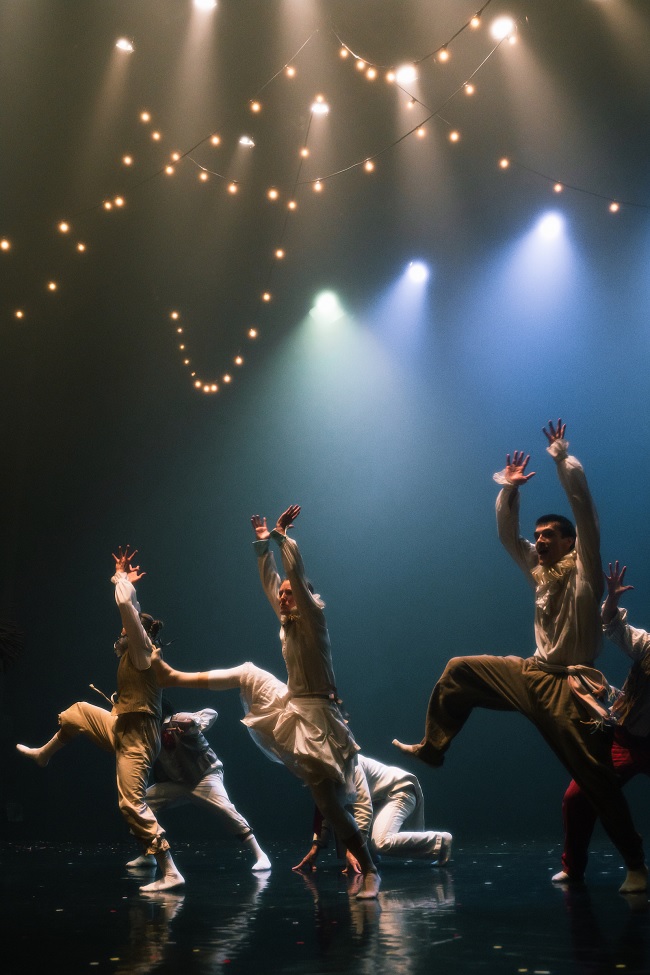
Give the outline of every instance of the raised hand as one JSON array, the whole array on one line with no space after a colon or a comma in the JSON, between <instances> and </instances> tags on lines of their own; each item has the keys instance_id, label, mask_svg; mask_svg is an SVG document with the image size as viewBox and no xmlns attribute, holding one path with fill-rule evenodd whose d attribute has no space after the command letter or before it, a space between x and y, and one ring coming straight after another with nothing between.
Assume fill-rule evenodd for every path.
<instances>
[{"instance_id":1,"label":"raised hand","mask_svg":"<svg viewBox=\"0 0 650 975\"><path fill-rule=\"evenodd\" d=\"M619 562L615 560L614 567L609 562L609 575L604 573L609 597L618 601L623 593L634 589L634 586L628 585L624 585L624 577L628 566L619 567Z\"/></svg>"},{"instance_id":2,"label":"raised hand","mask_svg":"<svg viewBox=\"0 0 650 975\"><path fill-rule=\"evenodd\" d=\"M534 476L536 472L531 472L526 475L526 468L530 459L530 455L524 455L524 451L514 451L513 455L507 454L506 460L505 477L512 484L518 486L525 483Z\"/></svg>"},{"instance_id":3,"label":"raised hand","mask_svg":"<svg viewBox=\"0 0 650 975\"><path fill-rule=\"evenodd\" d=\"M251 524L258 540L263 540L268 539L270 535L267 526L266 518L258 515L253 515L251 518Z\"/></svg>"},{"instance_id":4,"label":"raised hand","mask_svg":"<svg viewBox=\"0 0 650 975\"><path fill-rule=\"evenodd\" d=\"M288 506L290 507L278 517L276 524L276 530L284 534L293 527L293 522L298 516L301 510L301 506L296 504Z\"/></svg>"},{"instance_id":5,"label":"raised hand","mask_svg":"<svg viewBox=\"0 0 650 975\"><path fill-rule=\"evenodd\" d=\"M549 445L558 440L564 439L566 427L566 423L562 423L561 418L558 418L556 428L551 420L548 423L549 431L544 426L543 432L548 441Z\"/></svg>"},{"instance_id":6,"label":"raised hand","mask_svg":"<svg viewBox=\"0 0 650 975\"><path fill-rule=\"evenodd\" d=\"M607 586L607 596L603 605L602 614L603 623L608 624L613 620L618 611L618 606L620 598L624 592L634 589L632 585L624 585L624 579L627 567L626 566L620 567L617 560L613 566L609 562L609 575L604 573Z\"/></svg>"},{"instance_id":7,"label":"raised hand","mask_svg":"<svg viewBox=\"0 0 650 975\"><path fill-rule=\"evenodd\" d=\"M123 551L122 546L119 546L117 555L113 552L113 557L115 561L115 572L125 572L130 582L133 584L141 579L146 573L140 571L140 566L134 566L131 564L138 550L129 551L129 545L127 544Z\"/></svg>"}]
</instances>

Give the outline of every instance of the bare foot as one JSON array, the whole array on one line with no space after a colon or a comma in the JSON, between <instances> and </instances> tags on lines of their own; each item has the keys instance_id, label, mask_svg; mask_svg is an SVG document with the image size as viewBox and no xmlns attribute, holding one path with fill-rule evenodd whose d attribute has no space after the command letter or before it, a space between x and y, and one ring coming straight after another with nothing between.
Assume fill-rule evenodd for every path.
<instances>
[{"instance_id":1,"label":"bare foot","mask_svg":"<svg viewBox=\"0 0 650 975\"><path fill-rule=\"evenodd\" d=\"M641 893L647 890L648 871L644 864L641 868L633 870L628 870L626 877L623 883L619 888L619 892L624 894Z\"/></svg>"},{"instance_id":2,"label":"bare foot","mask_svg":"<svg viewBox=\"0 0 650 975\"><path fill-rule=\"evenodd\" d=\"M164 875L158 880L139 888L141 893L156 893L162 891L170 890L184 885L185 881L182 875L176 869Z\"/></svg>"},{"instance_id":3,"label":"bare foot","mask_svg":"<svg viewBox=\"0 0 650 975\"><path fill-rule=\"evenodd\" d=\"M373 900L377 899L381 881L379 874L375 872L368 872L363 879L361 890L356 895L356 899L361 900Z\"/></svg>"},{"instance_id":4,"label":"bare foot","mask_svg":"<svg viewBox=\"0 0 650 975\"><path fill-rule=\"evenodd\" d=\"M151 855L142 855L124 864L126 867L132 869L141 869L156 868L156 863L155 858Z\"/></svg>"},{"instance_id":5,"label":"bare foot","mask_svg":"<svg viewBox=\"0 0 650 975\"><path fill-rule=\"evenodd\" d=\"M47 766L49 762L49 758L41 756L41 748L31 748L22 744L17 744L16 749L22 754L32 759L41 767Z\"/></svg>"},{"instance_id":6,"label":"bare foot","mask_svg":"<svg viewBox=\"0 0 650 975\"><path fill-rule=\"evenodd\" d=\"M417 744L405 744L394 738L392 744L397 748L404 753L420 759L431 767L442 767L444 760L444 754L429 742L425 740Z\"/></svg>"}]
</instances>

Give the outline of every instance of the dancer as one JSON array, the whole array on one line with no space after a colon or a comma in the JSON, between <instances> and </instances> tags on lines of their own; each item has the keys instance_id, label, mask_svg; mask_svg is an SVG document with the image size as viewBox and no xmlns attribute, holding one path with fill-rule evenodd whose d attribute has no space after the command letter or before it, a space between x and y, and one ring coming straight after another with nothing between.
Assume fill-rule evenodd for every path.
<instances>
[{"instance_id":1,"label":"dancer","mask_svg":"<svg viewBox=\"0 0 650 975\"><path fill-rule=\"evenodd\" d=\"M216 721L218 714L214 709L204 709L195 713L182 712L172 713L170 708L162 723L162 746L153 768L154 784L147 789L146 798L148 805L156 815L166 807L192 803L207 809L214 814L228 833L237 838L254 858L252 870L258 872L271 870L271 862L259 845L249 824L230 801L223 780L223 765L213 750L204 734ZM144 854L126 864L128 868L152 867L155 863L153 856ZM163 710L169 704L163 698Z\"/></svg>"},{"instance_id":2,"label":"dancer","mask_svg":"<svg viewBox=\"0 0 650 975\"><path fill-rule=\"evenodd\" d=\"M352 810L355 819L363 835L370 838L373 852L381 856L434 860L437 866L446 866L451 856L452 836L449 832L424 831L424 800L420 784L416 776L395 766L388 766L359 753L355 779L357 794ZM314 870L320 850L328 847L330 828L317 810L314 822L314 834L311 848L294 870ZM346 850L346 858L349 870L358 871L359 867L350 852Z\"/></svg>"},{"instance_id":3,"label":"dancer","mask_svg":"<svg viewBox=\"0 0 650 975\"><path fill-rule=\"evenodd\" d=\"M601 689L606 683L601 674L590 667L599 650L601 633L599 603L603 588L597 517L580 462L569 454L564 425L560 420L543 431L573 512L578 532L565 517L551 513L537 518L534 545L519 536L519 490L535 473L525 473L530 457L519 451L507 456L506 469L494 478L503 485L497 500L497 520L500 540L526 576L535 593L535 633L537 649L532 657L478 655L451 659L433 691L428 706L424 740L415 746L393 741L401 751L417 756L431 766L439 767L455 735L460 731L474 707L519 711L531 720L592 802L611 840L622 855L628 870L621 892L645 891L648 881L641 840L635 829L611 762L609 731L586 720L603 710L583 688Z\"/></svg>"},{"instance_id":4,"label":"dancer","mask_svg":"<svg viewBox=\"0 0 650 975\"><path fill-rule=\"evenodd\" d=\"M375 899L378 893L380 878L354 818L345 808L345 803L355 799L354 770L358 747L339 709L328 634L321 599L310 590L296 542L285 535L300 512L300 506L292 505L278 519L273 533L268 531L265 518L255 515L251 520L257 539L255 545L263 587L281 623L282 650L288 673L288 684L284 684L249 662L235 668L189 674L173 670L162 659L159 653L153 654L152 663L162 686L205 687L216 690L239 687L246 715L243 720L255 741L269 757L282 763L305 782L322 814L333 826L342 842L358 860L363 876L359 899ZM271 536L278 542L288 579L281 583L269 545Z\"/></svg>"},{"instance_id":5,"label":"dancer","mask_svg":"<svg viewBox=\"0 0 650 975\"><path fill-rule=\"evenodd\" d=\"M620 696L611 709L612 715L617 721L611 753L618 780L622 787L637 774L650 775L650 633L627 624L627 610L618 608L621 595L635 587L623 584L626 570L616 562L606 576L607 596L602 609L603 632L634 662ZM574 779L567 789L563 799L563 816L565 836L561 870L551 878L555 884L582 883L587 863L589 845L597 817L595 810Z\"/></svg>"},{"instance_id":6,"label":"dancer","mask_svg":"<svg viewBox=\"0 0 650 975\"><path fill-rule=\"evenodd\" d=\"M114 555L115 573L111 581L115 584L115 597L122 620L122 632L114 646L119 659L117 678L117 693L112 712L85 702L79 702L59 715L60 729L52 739L41 747L33 749L19 744L17 749L41 766L47 765L52 755L78 734L84 734L105 750L115 752L118 804L131 832L142 845L144 853L153 855L161 873L160 879L140 888L145 894L182 886L185 881L173 862L165 834L145 799L148 777L160 748L161 692L151 668L151 652L162 623L141 612L134 585L144 574L132 562L136 552L129 552L128 546Z\"/></svg>"}]
</instances>

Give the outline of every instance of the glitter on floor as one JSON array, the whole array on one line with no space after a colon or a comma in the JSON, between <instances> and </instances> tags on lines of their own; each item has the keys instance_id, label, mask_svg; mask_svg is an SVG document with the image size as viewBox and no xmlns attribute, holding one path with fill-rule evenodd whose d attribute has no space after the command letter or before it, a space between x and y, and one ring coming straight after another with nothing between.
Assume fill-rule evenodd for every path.
<instances>
[{"instance_id":1,"label":"glitter on floor","mask_svg":"<svg viewBox=\"0 0 650 975\"><path fill-rule=\"evenodd\" d=\"M256 877L236 850L207 843L178 845L174 856L188 883L180 892L141 896L137 884L149 881L150 873L127 871L123 865L133 854L132 847L13 842L0 845L4 910L3 975L25 975L32 972L145 973L195 975L266 973L403 975L570 975L646 975L650 968L650 915L647 896L623 897L616 892L623 875L617 856L602 852L591 855L588 886L571 889L554 888L549 879L558 866L559 848L499 844L498 848L456 848L451 866L441 869L420 863L382 863L382 889L377 903L356 901L335 860L324 860L316 874L305 876L290 872L296 850L272 846L273 871Z\"/></svg>"}]
</instances>

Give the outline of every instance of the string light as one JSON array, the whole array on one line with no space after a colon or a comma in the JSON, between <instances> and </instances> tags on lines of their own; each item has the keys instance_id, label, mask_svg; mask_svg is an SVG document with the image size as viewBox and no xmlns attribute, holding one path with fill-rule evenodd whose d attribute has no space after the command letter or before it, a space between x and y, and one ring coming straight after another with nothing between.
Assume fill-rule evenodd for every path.
<instances>
[{"instance_id":1,"label":"string light","mask_svg":"<svg viewBox=\"0 0 650 975\"><path fill-rule=\"evenodd\" d=\"M171 154L171 160L175 162L179 161L181 157L181 153L177 151L175 151L175 152Z\"/></svg>"},{"instance_id":2,"label":"string light","mask_svg":"<svg viewBox=\"0 0 650 975\"><path fill-rule=\"evenodd\" d=\"M290 65L289 64L285 70L286 75L291 78L294 78L296 75L296 70L294 66Z\"/></svg>"},{"instance_id":3,"label":"string light","mask_svg":"<svg viewBox=\"0 0 650 975\"><path fill-rule=\"evenodd\" d=\"M233 195L237 193L238 188L236 183L235 182L231 182L228 187L228 192Z\"/></svg>"},{"instance_id":4,"label":"string light","mask_svg":"<svg viewBox=\"0 0 650 975\"><path fill-rule=\"evenodd\" d=\"M560 193L562 192L564 188L562 184L558 182L557 184L556 182L553 188L555 193Z\"/></svg>"},{"instance_id":5,"label":"string light","mask_svg":"<svg viewBox=\"0 0 650 975\"><path fill-rule=\"evenodd\" d=\"M57 290L57 283L53 281L49 281L51 282L48 282L47 287L49 291L54 292Z\"/></svg>"},{"instance_id":6,"label":"string light","mask_svg":"<svg viewBox=\"0 0 650 975\"><path fill-rule=\"evenodd\" d=\"M17 309L15 312L15 317L18 319L23 319L24 317L24 311L21 309Z\"/></svg>"},{"instance_id":7,"label":"string light","mask_svg":"<svg viewBox=\"0 0 650 975\"><path fill-rule=\"evenodd\" d=\"M154 141L160 141L161 139L161 133L157 130L152 132L151 137Z\"/></svg>"},{"instance_id":8,"label":"string light","mask_svg":"<svg viewBox=\"0 0 650 975\"><path fill-rule=\"evenodd\" d=\"M103 204L104 209L109 210L111 210L113 205L110 200L106 200Z\"/></svg>"},{"instance_id":9,"label":"string light","mask_svg":"<svg viewBox=\"0 0 650 975\"><path fill-rule=\"evenodd\" d=\"M251 327L248 331L248 337L251 339L256 339L258 336L258 331L255 327Z\"/></svg>"},{"instance_id":10,"label":"string light","mask_svg":"<svg viewBox=\"0 0 650 975\"><path fill-rule=\"evenodd\" d=\"M474 84L470 83L468 83L464 85L464 89L465 93L469 96L473 95L475 92L475 88Z\"/></svg>"},{"instance_id":11,"label":"string light","mask_svg":"<svg viewBox=\"0 0 650 975\"><path fill-rule=\"evenodd\" d=\"M426 129L423 127L419 127L416 131L416 135L420 138L424 138L426 135Z\"/></svg>"},{"instance_id":12,"label":"string light","mask_svg":"<svg viewBox=\"0 0 650 975\"><path fill-rule=\"evenodd\" d=\"M225 374L223 377L223 382L226 383L230 383L231 381L231 377L229 374Z\"/></svg>"},{"instance_id":13,"label":"string light","mask_svg":"<svg viewBox=\"0 0 650 975\"><path fill-rule=\"evenodd\" d=\"M165 167L165 173L168 175L173 175L175 171L174 167L171 165L169 165Z\"/></svg>"},{"instance_id":14,"label":"string light","mask_svg":"<svg viewBox=\"0 0 650 975\"><path fill-rule=\"evenodd\" d=\"M262 294L262 299L265 303L269 303L271 301L272 297L271 293L267 291Z\"/></svg>"},{"instance_id":15,"label":"string light","mask_svg":"<svg viewBox=\"0 0 650 975\"><path fill-rule=\"evenodd\" d=\"M505 169L509 168L510 164L510 162L508 158L504 157L499 162L499 166L501 169Z\"/></svg>"},{"instance_id":16,"label":"string light","mask_svg":"<svg viewBox=\"0 0 650 975\"><path fill-rule=\"evenodd\" d=\"M310 154L310 150L306 147L302 147L300 150L300 156L303 158L308 158Z\"/></svg>"},{"instance_id":17,"label":"string light","mask_svg":"<svg viewBox=\"0 0 650 975\"><path fill-rule=\"evenodd\" d=\"M70 229L70 225L65 221L61 221L58 225L58 228L61 233L68 233Z\"/></svg>"},{"instance_id":18,"label":"string light","mask_svg":"<svg viewBox=\"0 0 650 975\"><path fill-rule=\"evenodd\" d=\"M215 134L211 136L210 141L213 146L217 146L220 144L221 140L219 135Z\"/></svg>"},{"instance_id":19,"label":"string light","mask_svg":"<svg viewBox=\"0 0 650 975\"><path fill-rule=\"evenodd\" d=\"M438 53L438 60L442 63L446 63L450 58L450 53L446 47L442 47Z\"/></svg>"},{"instance_id":20,"label":"string light","mask_svg":"<svg viewBox=\"0 0 650 975\"><path fill-rule=\"evenodd\" d=\"M77 251L83 254L86 250L86 244L82 242L78 242L76 246Z\"/></svg>"},{"instance_id":21,"label":"string light","mask_svg":"<svg viewBox=\"0 0 650 975\"><path fill-rule=\"evenodd\" d=\"M375 80L377 76L377 71L374 67L370 67L366 72L366 77L370 80Z\"/></svg>"},{"instance_id":22,"label":"string light","mask_svg":"<svg viewBox=\"0 0 650 975\"><path fill-rule=\"evenodd\" d=\"M147 123L152 120L151 119L151 114L147 111L145 110L140 113L140 119L143 123Z\"/></svg>"},{"instance_id":23,"label":"string light","mask_svg":"<svg viewBox=\"0 0 650 975\"><path fill-rule=\"evenodd\" d=\"M349 54L348 48L342 47L339 52L340 58L344 59L348 58Z\"/></svg>"},{"instance_id":24,"label":"string light","mask_svg":"<svg viewBox=\"0 0 650 975\"><path fill-rule=\"evenodd\" d=\"M291 201L288 201L287 206L289 210L294 211L297 209L297 201L293 200L289 200Z\"/></svg>"},{"instance_id":25,"label":"string light","mask_svg":"<svg viewBox=\"0 0 650 975\"><path fill-rule=\"evenodd\" d=\"M0 250L4 251L8 251L11 249L11 245L10 241L6 238L3 238L0 242Z\"/></svg>"},{"instance_id":26,"label":"string light","mask_svg":"<svg viewBox=\"0 0 650 975\"><path fill-rule=\"evenodd\" d=\"M481 22L479 15L474 15L469 22L469 26L473 29L477 29L480 26Z\"/></svg>"},{"instance_id":27,"label":"string light","mask_svg":"<svg viewBox=\"0 0 650 975\"><path fill-rule=\"evenodd\" d=\"M122 163L126 166L130 166L133 164L133 160L132 156L128 155L126 155L122 157Z\"/></svg>"},{"instance_id":28,"label":"string light","mask_svg":"<svg viewBox=\"0 0 650 975\"><path fill-rule=\"evenodd\" d=\"M253 101L250 105L251 111L255 113L259 113L261 110L261 104L257 101Z\"/></svg>"},{"instance_id":29,"label":"string light","mask_svg":"<svg viewBox=\"0 0 650 975\"><path fill-rule=\"evenodd\" d=\"M313 184L313 188L315 192L321 192L323 188L323 185L320 179L317 179Z\"/></svg>"},{"instance_id":30,"label":"string light","mask_svg":"<svg viewBox=\"0 0 650 975\"><path fill-rule=\"evenodd\" d=\"M208 181L209 177L209 174L204 170L202 170L199 175L199 180L204 182Z\"/></svg>"},{"instance_id":31,"label":"string light","mask_svg":"<svg viewBox=\"0 0 650 975\"><path fill-rule=\"evenodd\" d=\"M358 59L356 62L356 68L360 71L364 71L366 67L366 64L364 60Z\"/></svg>"},{"instance_id":32,"label":"string light","mask_svg":"<svg viewBox=\"0 0 650 975\"><path fill-rule=\"evenodd\" d=\"M277 248L274 253L274 256L278 259L283 259L285 256L285 250L281 248Z\"/></svg>"},{"instance_id":33,"label":"string light","mask_svg":"<svg viewBox=\"0 0 650 975\"><path fill-rule=\"evenodd\" d=\"M273 187L268 190L267 195L268 198L273 201L277 200L279 197L279 191Z\"/></svg>"},{"instance_id":34,"label":"string light","mask_svg":"<svg viewBox=\"0 0 650 975\"><path fill-rule=\"evenodd\" d=\"M120 208L124 206L125 205L125 201L123 197L119 196L114 199L114 203L116 207Z\"/></svg>"},{"instance_id":35,"label":"string light","mask_svg":"<svg viewBox=\"0 0 650 975\"><path fill-rule=\"evenodd\" d=\"M375 164L372 160L368 159L369 160L366 160L364 164L364 168L366 172L373 172L375 168Z\"/></svg>"},{"instance_id":36,"label":"string light","mask_svg":"<svg viewBox=\"0 0 650 975\"><path fill-rule=\"evenodd\" d=\"M449 140L453 143L458 142L460 138L460 133L456 130L452 130L449 134Z\"/></svg>"},{"instance_id":37,"label":"string light","mask_svg":"<svg viewBox=\"0 0 650 975\"><path fill-rule=\"evenodd\" d=\"M173 320L178 320L180 316L178 311L172 311L170 314L170 318Z\"/></svg>"},{"instance_id":38,"label":"string light","mask_svg":"<svg viewBox=\"0 0 650 975\"><path fill-rule=\"evenodd\" d=\"M609 210L611 213L615 213L619 212L620 208L620 204L614 201L612 201L609 206Z\"/></svg>"},{"instance_id":39,"label":"string light","mask_svg":"<svg viewBox=\"0 0 650 975\"><path fill-rule=\"evenodd\" d=\"M239 366L243 365L244 361L243 356L239 355L235 357L234 362L237 366Z\"/></svg>"}]
</instances>

